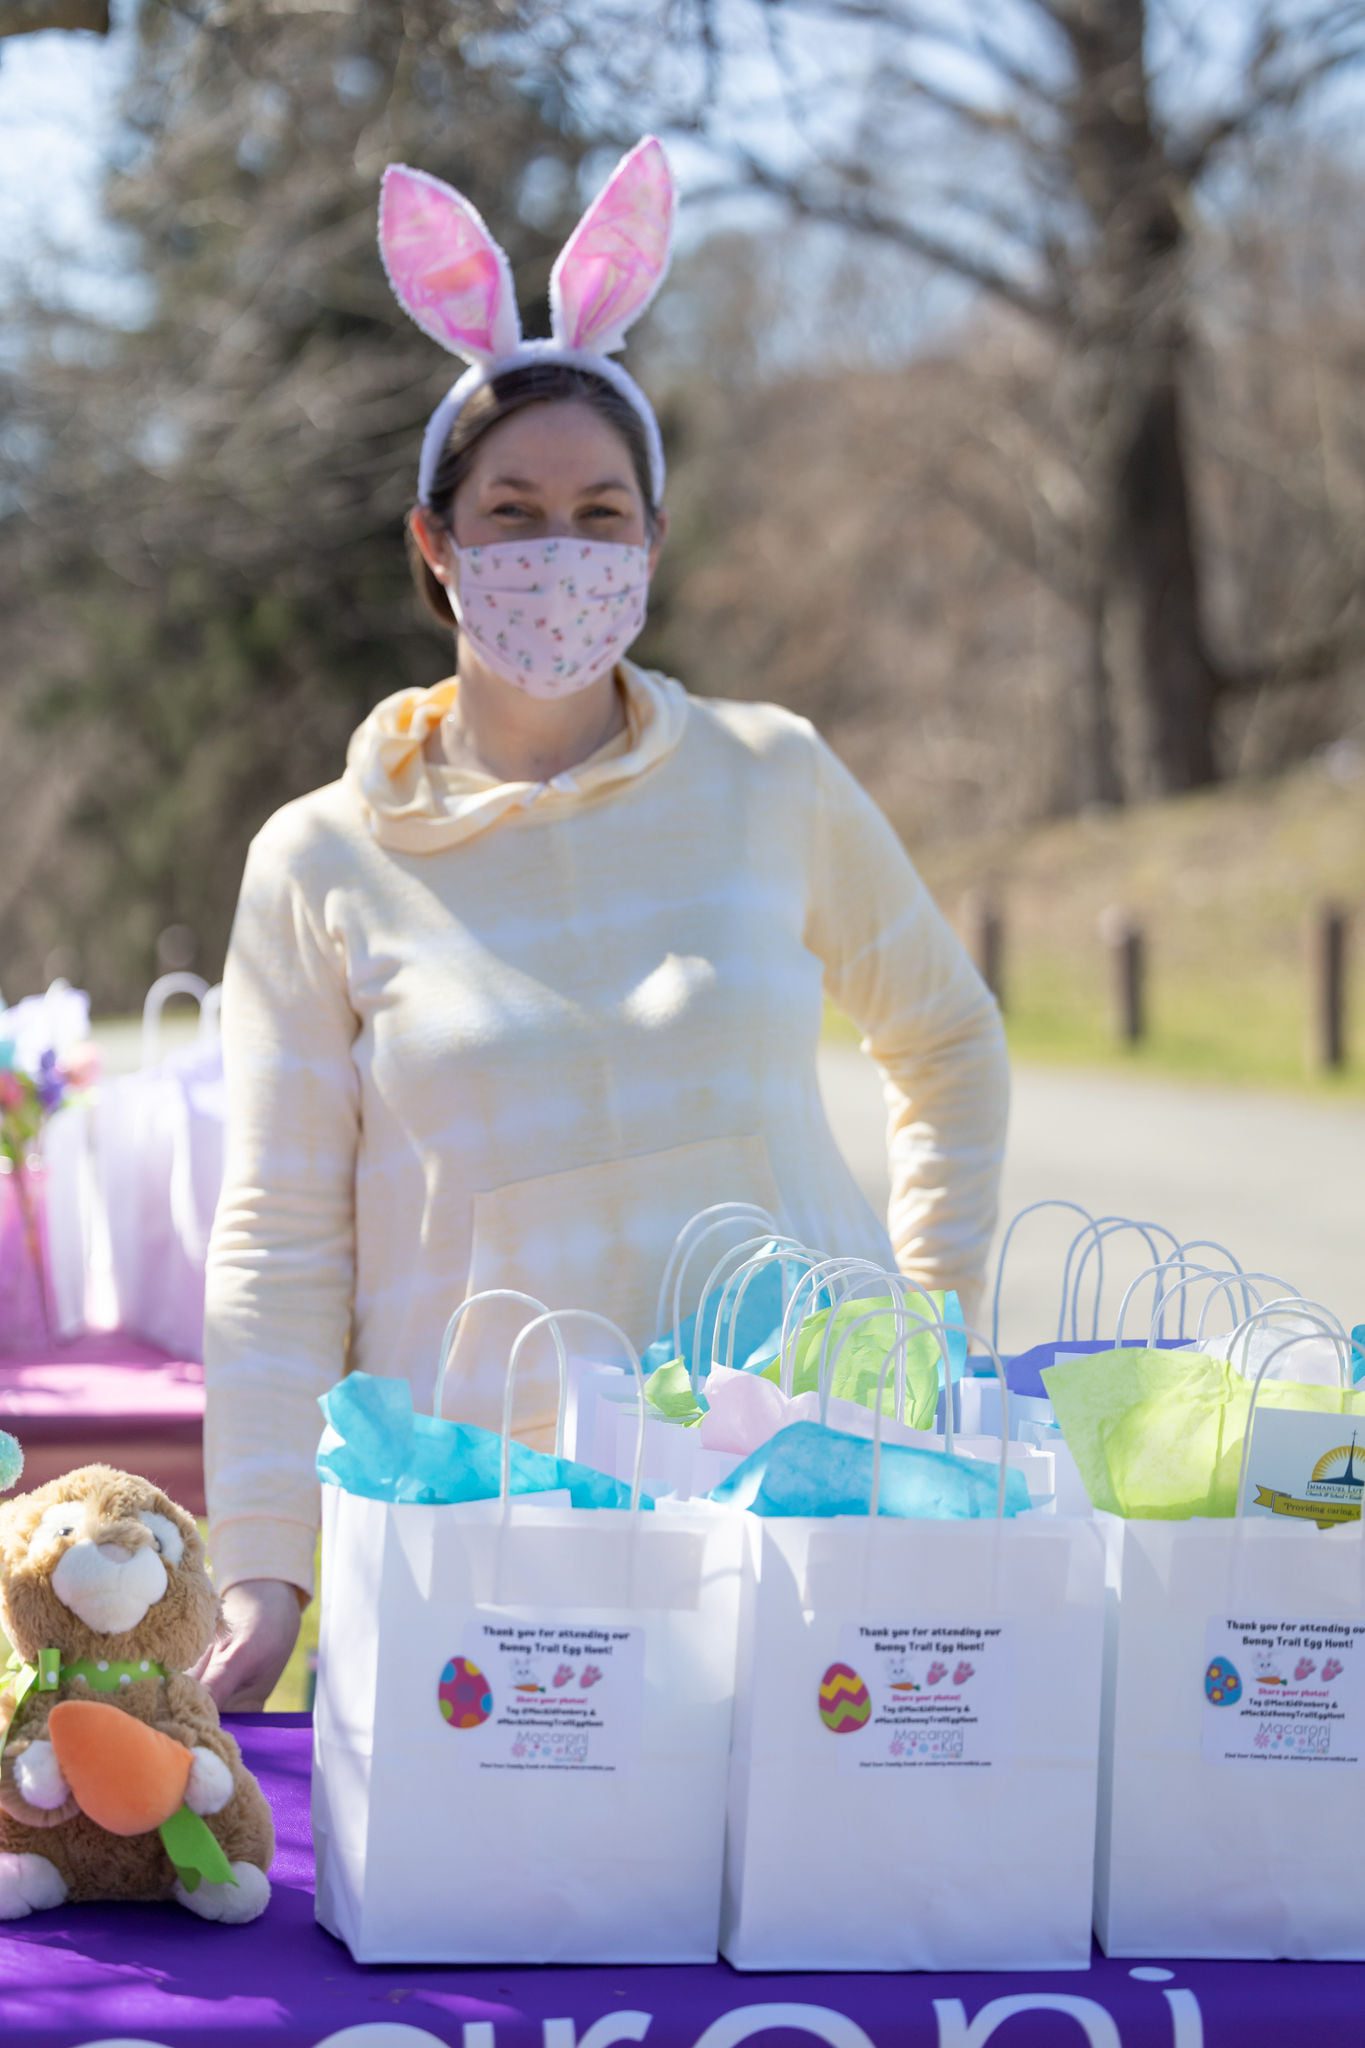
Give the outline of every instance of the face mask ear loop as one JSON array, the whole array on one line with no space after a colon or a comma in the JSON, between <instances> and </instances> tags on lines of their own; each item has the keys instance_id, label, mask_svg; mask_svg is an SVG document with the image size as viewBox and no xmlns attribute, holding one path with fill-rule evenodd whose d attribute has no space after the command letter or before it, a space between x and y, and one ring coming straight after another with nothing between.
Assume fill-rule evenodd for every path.
<instances>
[{"instance_id":1,"label":"face mask ear loop","mask_svg":"<svg viewBox=\"0 0 1365 2048\"><path fill-rule=\"evenodd\" d=\"M462 552L449 529L441 529L448 533L452 553L455 559L449 578L443 585L449 605L458 627L463 630L464 624L462 605L458 590L457 583Z\"/></svg>"}]
</instances>

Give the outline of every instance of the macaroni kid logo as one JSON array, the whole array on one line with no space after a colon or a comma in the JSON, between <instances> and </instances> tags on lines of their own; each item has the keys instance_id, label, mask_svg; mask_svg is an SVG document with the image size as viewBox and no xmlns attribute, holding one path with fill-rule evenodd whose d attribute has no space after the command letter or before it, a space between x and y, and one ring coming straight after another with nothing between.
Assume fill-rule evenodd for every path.
<instances>
[{"instance_id":1,"label":"macaroni kid logo","mask_svg":"<svg viewBox=\"0 0 1365 2048\"><path fill-rule=\"evenodd\" d=\"M1281 1516L1315 1521L1321 1530L1360 1518L1362 1494L1365 1489L1365 1452L1360 1449L1354 1432L1348 1444L1337 1446L1322 1455L1315 1464L1301 1496L1258 1484L1254 1505Z\"/></svg>"}]
</instances>

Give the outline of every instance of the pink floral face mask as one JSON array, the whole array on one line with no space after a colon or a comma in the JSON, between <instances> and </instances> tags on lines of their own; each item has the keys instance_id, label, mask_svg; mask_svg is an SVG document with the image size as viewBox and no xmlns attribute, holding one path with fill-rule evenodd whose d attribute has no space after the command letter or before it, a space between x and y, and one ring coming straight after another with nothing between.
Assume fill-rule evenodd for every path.
<instances>
[{"instance_id":1,"label":"pink floral face mask","mask_svg":"<svg viewBox=\"0 0 1365 2048\"><path fill-rule=\"evenodd\" d=\"M610 668L639 635L645 620L649 574L647 546L557 538L454 548L462 594L448 583L446 592L459 625L491 668L512 685L537 698L558 698L583 690Z\"/></svg>"}]
</instances>

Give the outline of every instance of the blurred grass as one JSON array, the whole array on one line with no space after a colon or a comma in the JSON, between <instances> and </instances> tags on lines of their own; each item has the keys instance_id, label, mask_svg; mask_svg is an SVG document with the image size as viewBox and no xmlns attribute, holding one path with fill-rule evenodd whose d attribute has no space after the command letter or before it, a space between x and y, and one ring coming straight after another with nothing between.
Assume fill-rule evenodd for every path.
<instances>
[{"instance_id":1,"label":"blurred grass","mask_svg":"<svg viewBox=\"0 0 1365 2048\"><path fill-rule=\"evenodd\" d=\"M1307 937L1308 918L1326 901L1359 912L1365 908L1365 764L1348 758L1334 773L1317 763L1266 784L1247 784L1065 821L1029 833L925 851L918 864L941 906L967 938L972 896L985 892L1001 906L1006 924L1002 993L1011 1051L1025 1062L1081 1064L1145 1075L1303 1091L1358 1100L1365 1096L1365 917L1358 916L1348 951L1347 1066L1335 1074L1313 1073L1307 1063L1313 1001ZM1135 1049L1119 1043L1114 1017L1113 966L1101 925L1112 910L1136 920L1146 930L1148 1037ZM835 1035L851 1035L851 1028L835 1019Z\"/></svg>"}]
</instances>

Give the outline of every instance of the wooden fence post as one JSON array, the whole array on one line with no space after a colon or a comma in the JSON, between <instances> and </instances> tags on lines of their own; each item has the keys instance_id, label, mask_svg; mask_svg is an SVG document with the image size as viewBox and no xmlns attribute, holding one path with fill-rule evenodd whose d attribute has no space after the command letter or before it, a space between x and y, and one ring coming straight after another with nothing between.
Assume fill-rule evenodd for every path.
<instances>
[{"instance_id":1,"label":"wooden fence post","mask_svg":"<svg viewBox=\"0 0 1365 2048\"><path fill-rule=\"evenodd\" d=\"M1116 905L1102 913L1100 924L1101 936L1111 953L1115 1026L1120 1042L1132 1046L1143 1042L1147 1029L1146 1000L1146 945L1144 928L1134 918Z\"/></svg>"},{"instance_id":2,"label":"wooden fence post","mask_svg":"<svg viewBox=\"0 0 1365 2048\"><path fill-rule=\"evenodd\" d=\"M1337 1071L1346 1061L1346 993L1348 930L1348 914L1338 905L1326 903L1317 907L1310 922L1309 941L1312 985L1311 1006L1310 1066L1316 1070Z\"/></svg>"},{"instance_id":3,"label":"wooden fence post","mask_svg":"<svg viewBox=\"0 0 1365 2048\"><path fill-rule=\"evenodd\" d=\"M973 892L968 902L969 948L979 972L1003 1012L1005 1008L1004 981L1005 937L1003 912L997 900L988 890Z\"/></svg>"}]
</instances>

